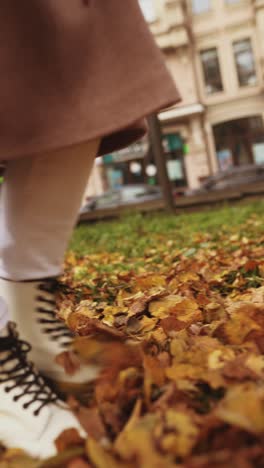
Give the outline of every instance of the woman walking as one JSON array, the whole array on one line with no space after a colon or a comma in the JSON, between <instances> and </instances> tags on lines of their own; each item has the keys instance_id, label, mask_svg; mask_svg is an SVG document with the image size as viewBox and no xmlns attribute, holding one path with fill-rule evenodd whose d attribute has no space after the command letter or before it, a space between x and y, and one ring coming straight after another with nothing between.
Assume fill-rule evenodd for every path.
<instances>
[{"instance_id":1,"label":"woman walking","mask_svg":"<svg viewBox=\"0 0 264 468\"><path fill-rule=\"evenodd\" d=\"M56 381L77 384L85 383L94 377L93 369L83 367L69 380L53 359L71 344L70 332L56 319L55 306L56 279L61 273L64 253L73 229L86 185L95 157L122 148L143 136L146 130L144 118L150 114L177 102L180 97L148 30L136 0L26 0L3 0L0 4L0 68L0 144L1 158L7 161L5 177L0 204L0 441L7 446L19 447L36 456L44 457L52 455L55 450L53 441L63 429L80 426L66 406L42 379L43 375Z\"/></svg>"}]
</instances>

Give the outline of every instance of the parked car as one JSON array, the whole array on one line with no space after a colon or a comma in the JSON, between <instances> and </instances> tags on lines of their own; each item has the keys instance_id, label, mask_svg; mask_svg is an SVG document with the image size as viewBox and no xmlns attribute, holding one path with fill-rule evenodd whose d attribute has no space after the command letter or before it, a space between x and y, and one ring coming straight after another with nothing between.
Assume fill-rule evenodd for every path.
<instances>
[{"instance_id":1,"label":"parked car","mask_svg":"<svg viewBox=\"0 0 264 468\"><path fill-rule=\"evenodd\" d=\"M109 208L113 208L127 206L143 202L161 199L162 197L162 193L160 187L141 184L137 184L133 185L129 185L123 186L118 189L108 191L101 195L89 198L81 209L80 214L89 212L93 210Z\"/></svg>"},{"instance_id":2,"label":"parked car","mask_svg":"<svg viewBox=\"0 0 264 468\"><path fill-rule=\"evenodd\" d=\"M218 172L214 175L206 179L202 184L200 188L196 189L190 189L185 191L185 195L192 196L209 193L209 192L214 191L230 189L235 188L239 188L240 186L244 186L248 184L252 184L264 182L264 165L255 165L246 165L237 167L233 167L227 170Z\"/></svg>"}]
</instances>

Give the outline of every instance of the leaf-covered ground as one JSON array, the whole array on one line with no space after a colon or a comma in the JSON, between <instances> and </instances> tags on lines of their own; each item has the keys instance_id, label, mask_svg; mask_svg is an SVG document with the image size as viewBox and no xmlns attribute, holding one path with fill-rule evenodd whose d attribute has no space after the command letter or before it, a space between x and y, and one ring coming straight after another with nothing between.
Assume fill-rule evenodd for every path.
<instances>
[{"instance_id":1,"label":"leaf-covered ground","mask_svg":"<svg viewBox=\"0 0 264 468\"><path fill-rule=\"evenodd\" d=\"M79 227L75 233L65 263L65 272L58 301L58 312L72 330L78 333L74 348L80 359L101 369L97 380L88 386L81 404L71 397L69 402L90 435L87 441L80 440L71 430L56 441L60 453L57 458L41 464L10 451L2 456L1 468L13 467L38 468L42 467L91 468L263 468L264 462L264 202L259 202L214 211L179 216L157 215L128 217L121 221ZM74 361L70 354L61 358L68 372L74 371Z\"/></svg>"}]
</instances>

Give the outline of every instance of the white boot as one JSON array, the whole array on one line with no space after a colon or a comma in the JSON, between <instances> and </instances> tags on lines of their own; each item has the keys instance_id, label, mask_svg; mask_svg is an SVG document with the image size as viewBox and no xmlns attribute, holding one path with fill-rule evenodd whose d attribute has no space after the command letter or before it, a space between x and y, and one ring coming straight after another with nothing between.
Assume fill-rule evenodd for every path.
<instances>
[{"instance_id":1,"label":"white boot","mask_svg":"<svg viewBox=\"0 0 264 468\"><path fill-rule=\"evenodd\" d=\"M27 355L30 349L30 345L19 338L14 324L10 322L7 327L5 334L0 336L0 441L6 447L21 448L34 457L46 458L55 455L56 451L54 441L65 429L76 428L81 434L85 435L78 422L68 408L46 384L31 362L27 360Z\"/></svg>"},{"instance_id":2,"label":"white boot","mask_svg":"<svg viewBox=\"0 0 264 468\"><path fill-rule=\"evenodd\" d=\"M21 339L28 341L32 347L29 356L30 360L33 361L37 369L47 377L65 387L73 385L82 385L94 379L98 373L98 369L93 366L82 366L75 374L70 376L66 374L63 368L55 362L55 358L64 351L70 350L71 343L73 336L64 323L56 317L55 306L55 294L58 283L55 279L50 279L41 281L23 282L16 282L0 279L0 295L7 304L11 321L16 322Z\"/></svg>"}]
</instances>

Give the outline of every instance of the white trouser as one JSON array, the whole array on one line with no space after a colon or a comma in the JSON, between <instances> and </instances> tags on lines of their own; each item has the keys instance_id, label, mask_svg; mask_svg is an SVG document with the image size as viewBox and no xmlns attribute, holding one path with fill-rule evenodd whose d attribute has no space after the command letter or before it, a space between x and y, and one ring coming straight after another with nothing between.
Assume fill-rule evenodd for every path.
<instances>
[{"instance_id":1,"label":"white trouser","mask_svg":"<svg viewBox=\"0 0 264 468\"><path fill-rule=\"evenodd\" d=\"M99 139L89 142L40 155L30 157L26 157L8 162L5 179L0 196L0 277L15 281L35 280L59 275L62 270L63 257L74 226L76 222L83 195L99 145Z\"/></svg>"},{"instance_id":2,"label":"white trouser","mask_svg":"<svg viewBox=\"0 0 264 468\"><path fill-rule=\"evenodd\" d=\"M7 305L5 301L0 296L0 336L1 338L1 333L4 328L5 328L10 317Z\"/></svg>"}]
</instances>

